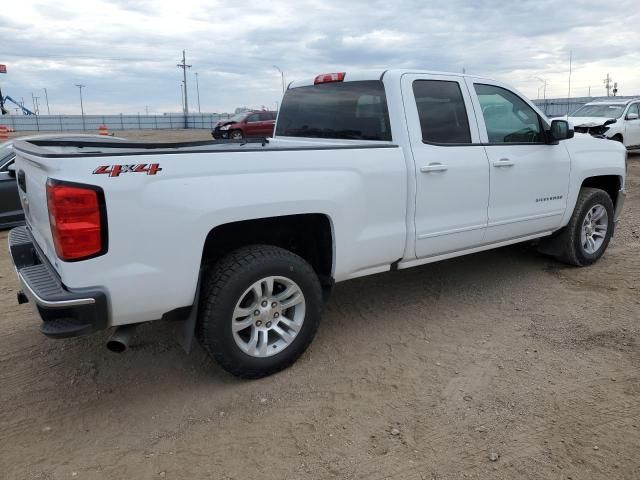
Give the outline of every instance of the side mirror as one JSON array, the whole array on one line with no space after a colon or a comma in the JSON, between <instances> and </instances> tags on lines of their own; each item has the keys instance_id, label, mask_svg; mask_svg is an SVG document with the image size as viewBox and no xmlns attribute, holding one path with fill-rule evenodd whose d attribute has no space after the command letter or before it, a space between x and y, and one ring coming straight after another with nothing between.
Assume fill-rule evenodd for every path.
<instances>
[{"instance_id":1,"label":"side mirror","mask_svg":"<svg viewBox=\"0 0 640 480\"><path fill-rule=\"evenodd\" d=\"M559 119L555 119L551 121L550 133L553 140L558 141L573 138L574 136L574 130L570 126L568 121Z\"/></svg>"},{"instance_id":2,"label":"side mirror","mask_svg":"<svg viewBox=\"0 0 640 480\"><path fill-rule=\"evenodd\" d=\"M9 177L14 178L16 178L16 174L15 163L11 163L7 168L7 170Z\"/></svg>"},{"instance_id":3,"label":"side mirror","mask_svg":"<svg viewBox=\"0 0 640 480\"><path fill-rule=\"evenodd\" d=\"M639 117L640 116L636 113L629 113L626 118L628 120L637 120Z\"/></svg>"}]
</instances>

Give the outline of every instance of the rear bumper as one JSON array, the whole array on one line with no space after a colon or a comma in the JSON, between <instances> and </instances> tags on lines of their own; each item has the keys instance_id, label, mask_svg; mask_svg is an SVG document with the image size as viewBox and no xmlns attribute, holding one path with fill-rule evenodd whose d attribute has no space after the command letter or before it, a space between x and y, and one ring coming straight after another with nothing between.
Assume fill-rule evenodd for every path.
<instances>
[{"instance_id":1,"label":"rear bumper","mask_svg":"<svg viewBox=\"0 0 640 480\"><path fill-rule=\"evenodd\" d=\"M106 293L99 289L75 290L65 287L57 274L37 247L27 227L24 226L12 229L9 235L9 248L22 290L18 295L18 301L23 304L25 297L34 305L43 322L41 328L42 333L53 338L66 338L88 334L108 328L108 305Z\"/></svg>"}]
</instances>

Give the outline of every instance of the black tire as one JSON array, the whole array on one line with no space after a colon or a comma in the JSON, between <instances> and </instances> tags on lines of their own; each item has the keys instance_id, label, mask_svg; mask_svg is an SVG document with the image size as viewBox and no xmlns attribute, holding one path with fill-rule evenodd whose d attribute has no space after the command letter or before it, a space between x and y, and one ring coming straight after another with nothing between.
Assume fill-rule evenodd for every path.
<instances>
[{"instance_id":1,"label":"black tire","mask_svg":"<svg viewBox=\"0 0 640 480\"><path fill-rule=\"evenodd\" d=\"M559 249L559 254L555 256L561 261L568 264L578 266L587 266L593 264L604 254L613 233L614 225L614 207L611 199L607 192L596 188L584 187L580 191L573 214L568 224L563 230L557 238ZM588 253L584 248L581 241L581 234L582 224L588 212L597 204L602 205L606 210L608 217L607 231L603 242L598 249L593 253Z\"/></svg>"},{"instance_id":2,"label":"black tire","mask_svg":"<svg viewBox=\"0 0 640 480\"><path fill-rule=\"evenodd\" d=\"M229 132L229 139L239 140L243 140L244 139L244 135L242 131L240 130L233 130Z\"/></svg>"},{"instance_id":3,"label":"black tire","mask_svg":"<svg viewBox=\"0 0 640 480\"><path fill-rule=\"evenodd\" d=\"M226 371L240 378L251 379L264 377L285 369L297 360L313 340L320 322L322 302L322 291L317 275L309 264L296 254L278 247L265 245L254 245L235 250L216 263L206 274L201 293L197 334L203 347ZM247 289L256 282L268 276L282 276L294 281L300 288L304 296L305 306L305 314L301 328L291 343L277 354L267 357L254 357L241 350L234 339L232 329L232 318L236 304Z\"/></svg>"}]
</instances>

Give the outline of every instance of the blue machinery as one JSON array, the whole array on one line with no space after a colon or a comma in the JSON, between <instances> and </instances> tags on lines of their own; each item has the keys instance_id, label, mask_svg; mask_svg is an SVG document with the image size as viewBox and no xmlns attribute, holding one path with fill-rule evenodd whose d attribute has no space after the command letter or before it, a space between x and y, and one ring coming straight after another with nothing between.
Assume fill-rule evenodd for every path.
<instances>
[{"instance_id":1,"label":"blue machinery","mask_svg":"<svg viewBox=\"0 0 640 480\"><path fill-rule=\"evenodd\" d=\"M8 95L3 98L0 92L0 111L1 109L3 115L8 113L8 111L4 108L4 104L7 102L11 102L12 103L22 110L23 114L26 115L35 115L32 111L28 109Z\"/></svg>"}]
</instances>

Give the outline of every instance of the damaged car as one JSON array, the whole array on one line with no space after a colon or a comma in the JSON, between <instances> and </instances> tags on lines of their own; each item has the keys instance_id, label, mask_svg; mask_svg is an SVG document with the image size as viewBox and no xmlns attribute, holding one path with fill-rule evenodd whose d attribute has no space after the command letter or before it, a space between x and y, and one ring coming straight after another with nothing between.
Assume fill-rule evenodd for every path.
<instances>
[{"instance_id":1,"label":"damaged car","mask_svg":"<svg viewBox=\"0 0 640 480\"><path fill-rule=\"evenodd\" d=\"M262 111L249 111L240 113L230 118L217 123L211 133L214 139L223 139L242 140L246 138L265 138L272 137L276 121L277 112L264 110Z\"/></svg>"},{"instance_id":2,"label":"damaged car","mask_svg":"<svg viewBox=\"0 0 640 480\"><path fill-rule=\"evenodd\" d=\"M618 141L624 144L628 150L640 149L640 98L628 100L610 100L587 103L568 117L569 122L573 124L575 133L585 133Z\"/></svg>"}]
</instances>

